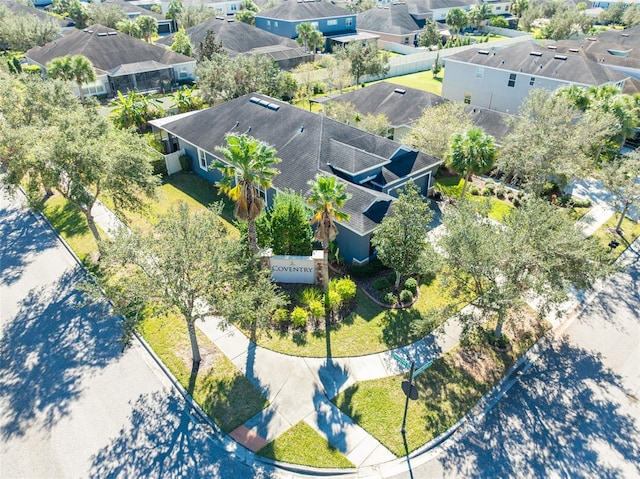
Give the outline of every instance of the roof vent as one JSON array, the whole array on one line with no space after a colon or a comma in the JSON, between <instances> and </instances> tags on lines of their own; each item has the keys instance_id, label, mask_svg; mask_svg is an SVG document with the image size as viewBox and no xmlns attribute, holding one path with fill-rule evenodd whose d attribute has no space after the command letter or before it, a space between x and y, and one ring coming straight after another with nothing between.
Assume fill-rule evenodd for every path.
<instances>
[{"instance_id":1,"label":"roof vent","mask_svg":"<svg viewBox=\"0 0 640 479\"><path fill-rule=\"evenodd\" d=\"M489 55L490 52L487 50L480 50L476 53L483 55Z\"/></svg>"},{"instance_id":2,"label":"roof vent","mask_svg":"<svg viewBox=\"0 0 640 479\"><path fill-rule=\"evenodd\" d=\"M568 57L565 55L556 55L555 54L554 59L561 60L567 60Z\"/></svg>"},{"instance_id":3,"label":"roof vent","mask_svg":"<svg viewBox=\"0 0 640 479\"><path fill-rule=\"evenodd\" d=\"M111 36L116 36L117 34L117 32L113 31L112 32L108 32L108 35Z\"/></svg>"},{"instance_id":4,"label":"roof vent","mask_svg":"<svg viewBox=\"0 0 640 479\"><path fill-rule=\"evenodd\" d=\"M588 37L587 40L590 41L597 41L597 38L595 37Z\"/></svg>"},{"instance_id":5,"label":"roof vent","mask_svg":"<svg viewBox=\"0 0 640 479\"><path fill-rule=\"evenodd\" d=\"M629 33L621 33L621 36L624 37L629 37Z\"/></svg>"},{"instance_id":6,"label":"roof vent","mask_svg":"<svg viewBox=\"0 0 640 479\"><path fill-rule=\"evenodd\" d=\"M87 33L91 34L95 33L91 30L86 30Z\"/></svg>"},{"instance_id":7,"label":"roof vent","mask_svg":"<svg viewBox=\"0 0 640 479\"><path fill-rule=\"evenodd\" d=\"M551 50L557 50L557 46L553 45L548 45L547 48Z\"/></svg>"},{"instance_id":8,"label":"roof vent","mask_svg":"<svg viewBox=\"0 0 640 479\"><path fill-rule=\"evenodd\" d=\"M406 90L405 89L397 88L393 90L395 91L393 92L404 95L406 92Z\"/></svg>"},{"instance_id":9,"label":"roof vent","mask_svg":"<svg viewBox=\"0 0 640 479\"><path fill-rule=\"evenodd\" d=\"M238 119L235 123L234 128L238 127L239 126L239 122Z\"/></svg>"},{"instance_id":10,"label":"roof vent","mask_svg":"<svg viewBox=\"0 0 640 479\"><path fill-rule=\"evenodd\" d=\"M226 18L221 16L219 16L214 17L218 20L223 20Z\"/></svg>"},{"instance_id":11,"label":"roof vent","mask_svg":"<svg viewBox=\"0 0 640 479\"><path fill-rule=\"evenodd\" d=\"M247 130L246 129L245 134L251 132L252 128L250 125Z\"/></svg>"},{"instance_id":12,"label":"roof vent","mask_svg":"<svg viewBox=\"0 0 640 479\"><path fill-rule=\"evenodd\" d=\"M530 55L533 56L540 57L542 56L542 52L537 51L534 51L530 52Z\"/></svg>"},{"instance_id":13,"label":"roof vent","mask_svg":"<svg viewBox=\"0 0 640 479\"><path fill-rule=\"evenodd\" d=\"M579 53L579 49L574 48L570 48L568 51L572 53Z\"/></svg>"},{"instance_id":14,"label":"roof vent","mask_svg":"<svg viewBox=\"0 0 640 479\"><path fill-rule=\"evenodd\" d=\"M101 32L97 34L100 37L104 37L108 36L108 33L104 32Z\"/></svg>"},{"instance_id":15,"label":"roof vent","mask_svg":"<svg viewBox=\"0 0 640 479\"><path fill-rule=\"evenodd\" d=\"M233 23L234 21L234 19L227 19L228 24L229 23Z\"/></svg>"},{"instance_id":16,"label":"roof vent","mask_svg":"<svg viewBox=\"0 0 640 479\"><path fill-rule=\"evenodd\" d=\"M304 132L304 125L301 125L300 128L300 132Z\"/></svg>"}]
</instances>

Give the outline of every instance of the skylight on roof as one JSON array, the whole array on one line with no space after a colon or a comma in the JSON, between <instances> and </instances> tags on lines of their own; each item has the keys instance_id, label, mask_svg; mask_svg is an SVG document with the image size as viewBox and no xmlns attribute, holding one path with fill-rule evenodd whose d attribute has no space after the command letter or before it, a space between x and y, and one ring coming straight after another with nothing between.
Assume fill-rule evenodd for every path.
<instances>
[{"instance_id":1,"label":"skylight on roof","mask_svg":"<svg viewBox=\"0 0 640 479\"><path fill-rule=\"evenodd\" d=\"M478 54L485 55L489 55L490 52L487 50L480 50L479 49Z\"/></svg>"},{"instance_id":2,"label":"skylight on roof","mask_svg":"<svg viewBox=\"0 0 640 479\"><path fill-rule=\"evenodd\" d=\"M552 50L556 50L557 48L557 46L553 45L548 45L547 48Z\"/></svg>"},{"instance_id":3,"label":"skylight on roof","mask_svg":"<svg viewBox=\"0 0 640 479\"><path fill-rule=\"evenodd\" d=\"M574 53L579 53L579 49L575 48L571 48L567 51Z\"/></svg>"},{"instance_id":4,"label":"skylight on roof","mask_svg":"<svg viewBox=\"0 0 640 479\"><path fill-rule=\"evenodd\" d=\"M542 56L542 52L537 51L534 51L530 52L530 55L533 56L541 57Z\"/></svg>"},{"instance_id":5,"label":"skylight on roof","mask_svg":"<svg viewBox=\"0 0 640 479\"><path fill-rule=\"evenodd\" d=\"M554 59L561 60L567 60L568 57L565 55L556 55L555 54Z\"/></svg>"},{"instance_id":6,"label":"skylight on roof","mask_svg":"<svg viewBox=\"0 0 640 479\"><path fill-rule=\"evenodd\" d=\"M397 88L393 90L395 91L393 92L404 95L406 92L406 90L405 89Z\"/></svg>"}]
</instances>

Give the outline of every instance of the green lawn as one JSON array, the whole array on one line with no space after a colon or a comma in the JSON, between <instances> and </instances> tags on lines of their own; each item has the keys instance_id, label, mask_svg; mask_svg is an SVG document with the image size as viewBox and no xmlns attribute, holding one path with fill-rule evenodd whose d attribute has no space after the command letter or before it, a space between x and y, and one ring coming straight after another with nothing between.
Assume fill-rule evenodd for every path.
<instances>
[{"instance_id":1,"label":"green lawn","mask_svg":"<svg viewBox=\"0 0 640 479\"><path fill-rule=\"evenodd\" d=\"M442 95L442 80L444 76L444 68L438 73L438 77L434 79L431 70L423 71L405 75L379 80L399 85L426 91L439 95Z\"/></svg>"},{"instance_id":2,"label":"green lawn","mask_svg":"<svg viewBox=\"0 0 640 479\"><path fill-rule=\"evenodd\" d=\"M488 214L489 218L499 221L513 208L510 204L494 197L475 196L467 193L467 199L478 203L489 200L490 206L490 210ZM461 196L463 185L463 178L456 176L446 177L437 178L435 184L435 188L448 196L459 199Z\"/></svg>"},{"instance_id":3,"label":"green lawn","mask_svg":"<svg viewBox=\"0 0 640 479\"><path fill-rule=\"evenodd\" d=\"M611 259L614 260L624 252L628 246L636 240L640 235L640 223L634 222L627 218L624 219L621 226L623 236L621 237L614 232L616 226L619 220L620 215L616 213L593 234L593 237L597 238L603 248L611 255ZM618 247L611 251L608 244L614 239L619 243Z\"/></svg>"},{"instance_id":4,"label":"green lawn","mask_svg":"<svg viewBox=\"0 0 640 479\"><path fill-rule=\"evenodd\" d=\"M355 467L345 456L332 446L303 420L258 451L258 454L264 457L280 461L321 468L351 468Z\"/></svg>"},{"instance_id":5,"label":"green lawn","mask_svg":"<svg viewBox=\"0 0 640 479\"><path fill-rule=\"evenodd\" d=\"M139 329L140 333L185 389L193 391L191 395L202 408L219 426L224 432L229 432L241 425L269 404L268 402L249 380L227 359L207 337L198 330L198 341L203 359L194 386L190 386L191 352L187 330L183 320L176 315L168 314L154 314L146 317Z\"/></svg>"}]
</instances>

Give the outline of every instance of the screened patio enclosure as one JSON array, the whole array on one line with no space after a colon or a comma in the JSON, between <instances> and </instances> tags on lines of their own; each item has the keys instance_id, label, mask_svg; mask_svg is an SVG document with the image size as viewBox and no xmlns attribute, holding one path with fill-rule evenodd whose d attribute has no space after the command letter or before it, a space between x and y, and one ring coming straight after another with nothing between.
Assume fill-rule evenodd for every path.
<instances>
[{"instance_id":1,"label":"screened patio enclosure","mask_svg":"<svg viewBox=\"0 0 640 479\"><path fill-rule=\"evenodd\" d=\"M163 91L170 88L175 81L175 75L172 67L164 64L153 61L146 61L121 65L108 73L110 87L112 92L120 91L124 92L136 90L141 91L147 91L152 90Z\"/></svg>"}]
</instances>

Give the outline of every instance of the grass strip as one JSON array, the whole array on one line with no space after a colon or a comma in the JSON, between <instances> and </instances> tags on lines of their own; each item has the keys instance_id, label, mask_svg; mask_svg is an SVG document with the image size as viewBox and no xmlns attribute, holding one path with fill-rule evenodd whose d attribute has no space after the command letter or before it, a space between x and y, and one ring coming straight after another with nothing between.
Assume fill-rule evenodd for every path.
<instances>
[{"instance_id":1,"label":"grass strip","mask_svg":"<svg viewBox=\"0 0 640 479\"><path fill-rule=\"evenodd\" d=\"M321 468L351 468L355 467L343 454L332 446L310 426L306 422L301 421L258 451L258 454L264 457L280 461Z\"/></svg>"}]
</instances>

